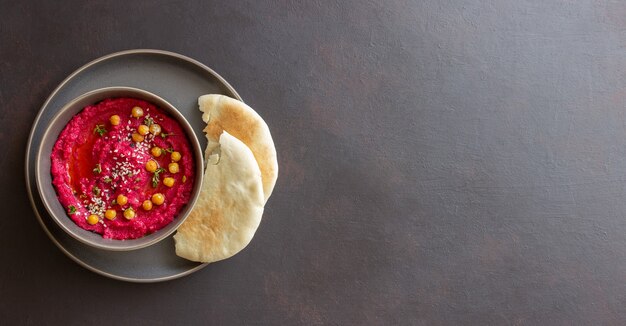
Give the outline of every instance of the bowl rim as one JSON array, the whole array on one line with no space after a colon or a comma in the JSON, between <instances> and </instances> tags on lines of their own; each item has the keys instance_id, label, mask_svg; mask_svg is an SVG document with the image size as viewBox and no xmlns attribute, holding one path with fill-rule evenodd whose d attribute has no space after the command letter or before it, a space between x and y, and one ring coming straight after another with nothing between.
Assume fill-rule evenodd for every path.
<instances>
[{"instance_id":1,"label":"bowl rim","mask_svg":"<svg viewBox=\"0 0 626 326\"><path fill-rule=\"evenodd\" d=\"M41 142L36 150L35 178L36 188L44 206L51 218L64 232L80 242L95 248L112 251L129 251L141 249L155 244L165 239L177 230L189 215L199 196L203 181L204 173L204 162L203 153L198 138L188 120L175 106L163 98L149 91L135 87L123 86L107 86L86 92L69 101L56 112L50 121L55 122L68 110L87 98L108 92L127 92L132 93L123 97L135 97L151 103L163 110L175 119L181 126L189 140L196 165L194 183L189 201L185 204L185 208L176 216L174 220L159 230L139 238L122 240L101 238L105 243L88 239L75 232L88 231L81 228L65 214L63 215L70 220L69 227L60 221L58 216L51 207L49 200L44 194L45 189L41 179L44 173L50 173L50 171L41 171L41 161L45 142ZM42 140L50 137L52 122L46 128L42 135ZM92 102L97 103L107 98L113 98L122 96L107 96ZM56 188L50 184L56 200ZM84 106L72 116L72 117L84 110ZM68 120L60 131L68 124ZM175 226L166 230L171 225ZM146 237L152 237L148 241Z\"/></svg>"}]
</instances>

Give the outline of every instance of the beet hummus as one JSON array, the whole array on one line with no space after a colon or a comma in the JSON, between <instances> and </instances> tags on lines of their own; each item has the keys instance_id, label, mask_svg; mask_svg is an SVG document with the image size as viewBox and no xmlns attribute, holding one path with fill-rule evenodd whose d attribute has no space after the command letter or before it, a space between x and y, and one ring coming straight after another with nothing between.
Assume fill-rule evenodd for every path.
<instances>
[{"instance_id":1,"label":"beet hummus","mask_svg":"<svg viewBox=\"0 0 626 326\"><path fill-rule=\"evenodd\" d=\"M51 152L51 173L59 200L72 220L81 228L101 234L105 239L135 239L154 232L170 223L189 200L193 186L195 166L190 143L178 122L150 102L132 98L110 98L85 108L72 118L60 134Z\"/></svg>"}]
</instances>

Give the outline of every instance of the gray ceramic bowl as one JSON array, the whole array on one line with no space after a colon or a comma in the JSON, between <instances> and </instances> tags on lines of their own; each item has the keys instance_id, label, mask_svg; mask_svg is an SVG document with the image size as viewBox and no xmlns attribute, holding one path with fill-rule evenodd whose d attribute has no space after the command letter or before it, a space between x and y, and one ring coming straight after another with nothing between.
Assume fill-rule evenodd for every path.
<instances>
[{"instance_id":1,"label":"gray ceramic bowl","mask_svg":"<svg viewBox=\"0 0 626 326\"><path fill-rule=\"evenodd\" d=\"M204 168L204 164L200 144L192 128L188 122L178 110L168 102L154 94L140 89L127 87L108 87L91 91L80 96L66 104L55 116L45 131L42 142L37 152L36 163L36 182L38 191L47 210L52 218L63 230L76 239L88 245L105 250L122 251L134 250L146 247L166 238L180 226L189 214L198 197L201 188ZM159 107L180 123L186 133L191 145L196 167L194 185L189 202L181 211L174 221L158 231L137 239L123 240L104 239L101 235L81 228L71 220L57 198L56 190L52 184L50 155L53 147L60 133L73 116L80 112L83 108L105 99L115 97L132 97L148 101Z\"/></svg>"}]
</instances>

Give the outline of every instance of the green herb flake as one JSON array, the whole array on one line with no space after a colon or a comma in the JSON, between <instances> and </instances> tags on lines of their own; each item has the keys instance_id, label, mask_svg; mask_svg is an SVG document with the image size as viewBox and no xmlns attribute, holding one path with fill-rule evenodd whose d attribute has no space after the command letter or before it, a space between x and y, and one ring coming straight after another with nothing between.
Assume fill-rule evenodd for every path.
<instances>
[{"instance_id":1,"label":"green herb flake","mask_svg":"<svg viewBox=\"0 0 626 326\"><path fill-rule=\"evenodd\" d=\"M113 201L112 199L111 205L116 205L117 203L116 199L114 199Z\"/></svg>"},{"instance_id":2,"label":"green herb flake","mask_svg":"<svg viewBox=\"0 0 626 326\"><path fill-rule=\"evenodd\" d=\"M95 196L99 196L101 192L101 189L99 187L95 186L92 189L92 191Z\"/></svg>"},{"instance_id":3,"label":"green herb flake","mask_svg":"<svg viewBox=\"0 0 626 326\"><path fill-rule=\"evenodd\" d=\"M69 205L68 208L68 214L72 215L76 213L76 211L77 211L75 206L71 205Z\"/></svg>"},{"instance_id":4,"label":"green herb flake","mask_svg":"<svg viewBox=\"0 0 626 326\"><path fill-rule=\"evenodd\" d=\"M176 134L172 133L168 133L162 132L161 131L160 136L165 139L165 138L169 136L173 136Z\"/></svg>"},{"instance_id":5,"label":"green herb flake","mask_svg":"<svg viewBox=\"0 0 626 326\"><path fill-rule=\"evenodd\" d=\"M146 117L144 120L144 124L149 127L153 124L154 124L154 120L150 117Z\"/></svg>"},{"instance_id":6,"label":"green herb flake","mask_svg":"<svg viewBox=\"0 0 626 326\"><path fill-rule=\"evenodd\" d=\"M103 181L106 183L111 183L112 181L112 179L111 178L107 176L108 177L103 178Z\"/></svg>"},{"instance_id":7,"label":"green herb flake","mask_svg":"<svg viewBox=\"0 0 626 326\"><path fill-rule=\"evenodd\" d=\"M102 164L98 163L93 170L94 173L99 174L102 172L101 165Z\"/></svg>"},{"instance_id":8,"label":"green herb flake","mask_svg":"<svg viewBox=\"0 0 626 326\"><path fill-rule=\"evenodd\" d=\"M160 181L160 174L166 171L165 170L164 168L160 168L155 171L153 176L152 179L152 187L155 188L157 187Z\"/></svg>"},{"instance_id":9,"label":"green herb flake","mask_svg":"<svg viewBox=\"0 0 626 326\"><path fill-rule=\"evenodd\" d=\"M106 127L102 124L97 124L99 125L96 125L93 132L99 134L101 137L108 131L104 128Z\"/></svg>"}]
</instances>

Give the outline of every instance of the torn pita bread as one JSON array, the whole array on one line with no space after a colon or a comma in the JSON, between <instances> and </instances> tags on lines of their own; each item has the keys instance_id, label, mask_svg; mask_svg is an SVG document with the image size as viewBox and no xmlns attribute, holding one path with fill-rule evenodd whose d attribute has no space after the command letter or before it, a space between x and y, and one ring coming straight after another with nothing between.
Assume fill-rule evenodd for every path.
<instances>
[{"instance_id":1,"label":"torn pita bread","mask_svg":"<svg viewBox=\"0 0 626 326\"><path fill-rule=\"evenodd\" d=\"M193 209L187 219L178 229L174 236L176 252L178 256L189 260L201 262L214 262L231 257L247 246L253 237L260 223L265 202L260 169L251 151L244 143L224 131L218 138L218 146L213 149L219 151L219 160L213 152L207 149L205 157L209 158L200 195Z\"/></svg>"},{"instance_id":2,"label":"torn pita bread","mask_svg":"<svg viewBox=\"0 0 626 326\"><path fill-rule=\"evenodd\" d=\"M275 147L268 127L264 120L250 107L244 103L235 99L223 95L213 94L200 96L198 101L200 109L203 113L202 118L208 125L204 130L207 134L208 144L207 150L212 151L218 146L218 139L224 130L226 131L249 147L259 165L263 181L264 203L269 198L275 185L278 173L278 167Z\"/></svg>"}]
</instances>

